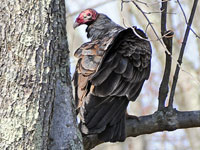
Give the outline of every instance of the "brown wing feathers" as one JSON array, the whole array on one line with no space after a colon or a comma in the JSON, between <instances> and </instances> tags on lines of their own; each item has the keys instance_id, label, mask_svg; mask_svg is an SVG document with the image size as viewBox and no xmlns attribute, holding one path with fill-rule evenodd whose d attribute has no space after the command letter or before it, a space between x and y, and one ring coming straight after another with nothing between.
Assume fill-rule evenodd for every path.
<instances>
[{"instance_id":1,"label":"brown wing feathers","mask_svg":"<svg viewBox=\"0 0 200 150\"><path fill-rule=\"evenodd\" d=\"M135 35L131 29L126 29L111 37L105 37L104 39L92 41L82 45L75 53L75 56L79 58L74 76L75 96L77 107L80 107L81 122L81 129L84 134L92 134L96 133L99 134L99 138L105 141L109 141L113 142L118 141L123 141L125 138L125 113L128 102L136 100L140 92L144 82L149 76L150 70L151 48L149 42L141 39ZM145 38L144 33L140 30L136 29L137 33L141 36Z\"/></svg>"}]
</instances>

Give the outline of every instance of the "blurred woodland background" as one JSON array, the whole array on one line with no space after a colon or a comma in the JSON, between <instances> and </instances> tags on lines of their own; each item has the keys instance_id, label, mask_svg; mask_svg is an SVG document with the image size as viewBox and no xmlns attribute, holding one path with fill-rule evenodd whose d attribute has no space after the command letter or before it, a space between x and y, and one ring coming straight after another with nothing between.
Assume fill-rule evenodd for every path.
<instances>
[{"instance_id":1,"label":"blurred woodland background","mask_svg":"<svg viewBox=\"0 0 200 150\"><path fill-rule=\"evenodd\" d=\"M115 22L125 27L132 26L136 26L145 31L151 41L153 51L151 75L149 80L146 83L137 101L129 105L128 109L129 113L137 116L146 115L155 112L158 106L158 92L163 73L165 56L165 50L158 40L151 28L148 25L147 21L139 10L130 2L124 2L122 8L121 0L94 0L90 1L84 0L69 0L66 2L67 14L67 30L70 53L71 67L71 74L73 75L76 62L77 61L73 55L75 51L82 43L87 41L85 30L86 26L82 26L75 30L73 28L73 23L79 12L87 8L95 8L98 12L103 13L110 17ZM192 26L194 33L190 31L189 39L188 39L186 47L182 66L177 85L175 96L175 109L189 111L196 110L200 110L200 34L200 26L199 22L200 8L200 4L198 4L194 20ZM143 135L133 138L127 138L125 142L112 144L108 143L102 144L93 149L96 150L170 150L200 150L200 128L178 130L170 132L161 132L148 135ZM193 1L183 0L178 1L176 0L169 0L168 4L167 27L170 30L174 31L173 44L173 52L172 56L173 60L172 71L170 79L170 83L172 80L176 64L177 56L181 46L186 26L186 22L190 14ZM145 13L155 29L158 35L161 36L160 27L161 1L157 0L146 0L140 1L135 0ZM184 12L181 10L181 6Z\"/></svg>"}]
</instances>

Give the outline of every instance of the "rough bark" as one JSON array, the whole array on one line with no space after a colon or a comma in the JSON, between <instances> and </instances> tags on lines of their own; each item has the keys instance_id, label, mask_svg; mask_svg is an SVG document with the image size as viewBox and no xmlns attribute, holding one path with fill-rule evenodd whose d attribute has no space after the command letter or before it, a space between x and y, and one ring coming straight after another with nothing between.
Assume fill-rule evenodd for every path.
<instances>
[{"instance_id":1,"label":"rough bark","mask_svg":"<svg viewBox=\"0 0 200 150\"><path fill-rule=\"evenodd\" d=\"M72 94L71 81L69 73L69 61L68 57L69 53L66 34L65 7L64 0L59 1L55 0L25 1L13 0L2 0L0 7L0 80L0 149L73 149L77 150L82 149L81 135L77 129L76 120L72 98Z\"/></svg>"}]
</instances>

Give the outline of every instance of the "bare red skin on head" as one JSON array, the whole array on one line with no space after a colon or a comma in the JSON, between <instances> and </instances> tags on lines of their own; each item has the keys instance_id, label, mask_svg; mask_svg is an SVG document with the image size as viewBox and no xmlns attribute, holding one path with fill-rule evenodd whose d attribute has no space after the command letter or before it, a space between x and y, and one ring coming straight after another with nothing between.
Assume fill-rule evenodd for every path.
<instances>
[{"instance_id":1,"label":"bare red skin on head","mask_svg":"<svg viewBox=\"0 0 200 150\"><path fill-rule=\"evenodd\" d=\"M77 18L76 21L78 24L86 24L92 21L96 20L97 16L98 18L98 13L93 9L87 9L83 11L82 11ZM91 15L92 16L91 20L88 20L84 18L85 14L86 16Z\"/></svg>"}]
</instances>

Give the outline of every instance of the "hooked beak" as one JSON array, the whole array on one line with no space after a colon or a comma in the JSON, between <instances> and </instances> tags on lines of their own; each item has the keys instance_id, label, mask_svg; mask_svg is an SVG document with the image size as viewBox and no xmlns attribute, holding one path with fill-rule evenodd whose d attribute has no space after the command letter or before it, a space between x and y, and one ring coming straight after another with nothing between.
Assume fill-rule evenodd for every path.
<instances>
[{"instance_id":1,"label":"hooked beak","mask_svg":"<svg viewBox=\"0 0 200 150\"><path fill-rule=\"evenodd\" d=\"M74 21L73 27L74 29L80 25L79 23L75 22Z\"/></svg>"}]
</instances>

